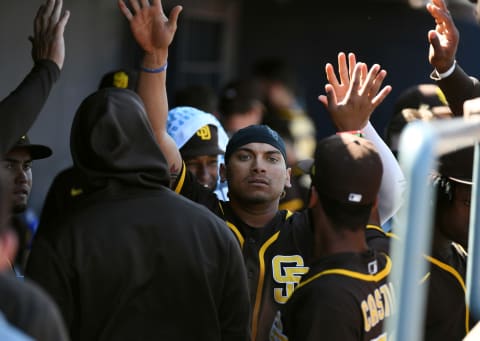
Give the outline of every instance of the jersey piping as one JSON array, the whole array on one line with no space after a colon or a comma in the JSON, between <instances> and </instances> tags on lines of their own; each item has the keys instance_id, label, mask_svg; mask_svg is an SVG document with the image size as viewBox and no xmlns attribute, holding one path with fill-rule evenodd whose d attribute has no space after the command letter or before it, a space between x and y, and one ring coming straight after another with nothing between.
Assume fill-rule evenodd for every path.
<instances>
[{"instance_id":1,"label":"jersey piping","mask_svg":"<svg viewBox=\"0 0 480 341\"><path fill-rule=\"evenodd\" d=\"M386 260L385 268L375 275L365 274L359 272L343 269L331 269L320 272L314 275L308 279L303 282L299 283L299 284L295 290L297 290L318 278L322 276L334 274L353 278L358 279L364 281L374 282L378 282L382 280L387 277L390 273L392 265L389 257L385 254Z\"/></svg>"},{"instance_id":2,"label":"jersey piping","mask_svg":"<svg viewBox=\"0 0 480 341\"><path fill-rule=\"evenodd\" d=\"M182 162L182 168L180 176L175 187L175 192L179 194L180 194L182 188L186 177L186 166L183 160Z\"/></svg>"},{"instance_id":3,"label":"jersey piping","mask_svg":"<svg viewBox=\"0 0 480 341\"><path fill-rule=\"evenodd\" d=\"M438 267L443 270L451 274L458 282L462 288L465 294L466 291L466 287L463 279L461 275L454 268L443 262L433 257L427 255L423 256L430 262ZM469 327L469 309L467 304L466 303L465 320L465 327L466 333L468 333L470 328Z\"/></svg>"},{"instance_id":4,"label":"jersey piping","mask_svg":"<svg viewBox=\"0 0 480 341\"><path fill-rule=\"evenodd\" d=\"M391 238L399 239L397 235L391 232L386 232L380 227L376 225L371 224L367 224L366 227L367 229L371 229L376 230L381 232L387 236Z\"/></svg>"}]
</instances>

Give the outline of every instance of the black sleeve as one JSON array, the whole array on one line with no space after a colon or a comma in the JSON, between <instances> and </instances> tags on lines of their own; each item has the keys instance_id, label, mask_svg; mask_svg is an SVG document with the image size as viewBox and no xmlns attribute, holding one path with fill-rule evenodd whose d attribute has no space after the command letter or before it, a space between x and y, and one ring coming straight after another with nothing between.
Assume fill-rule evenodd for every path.
<instances>
[{"instance_id":1,"label":"black sleeve","mask_svg":"<svg viewBox=\"0 0 480 341\"><path fill-rule=\"evenodd\" d=\"M480 82L475 78L469 77L459 65L457 65L452 75L443 79L437 81L437 84L441 89L444 94L451 109L455 116L463 116L463 104L465 100L471 99L480 96Z\"/></svg>"},{"instance_id":2,"label":"black sleeve","mask_svg":"<svg viewBox=\"0 0 480 341\"><path fill-rule=\"evenodd\" d=\"M74 305L73 290L71 284L73 281L73 271L66 264L67 254L65 251L61 257L59 253L49 241L44 238L35 239L28 261L26 269L26 276L35 282L50 295L58 306L68 329L70 330L74 316ZM65 250L71 248L71 243L65 238L63 238L55 244L63 244Z\"/></svg>"},{"instance_id":3,"label":"black sleeve","mask_svg":"<svg viewBox=\"0 0 480 341\"><path fill-rule=\"evenodd\" d=\"M57 65L53 62L49 60L39 60L30 72L15 90L0 102L0 151L1 155L5 155L22 135L26 134L42 109L48 97L52 87L60 75L60 71Z\"/></svg>"}]
</instances>

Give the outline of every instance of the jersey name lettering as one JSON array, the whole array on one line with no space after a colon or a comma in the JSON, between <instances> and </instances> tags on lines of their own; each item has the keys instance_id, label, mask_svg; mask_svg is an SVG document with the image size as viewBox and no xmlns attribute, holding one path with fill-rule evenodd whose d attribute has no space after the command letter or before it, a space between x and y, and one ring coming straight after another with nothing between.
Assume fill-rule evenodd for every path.
<instances>
[{"instance_id":1,"label":"jersey name lettering","mask_svg":"<svg viewBox=\"0 0 480 341\"><path fill-rule=\"evenodd\" d=\"M393 314L395 307L394 296L394 292L392 282L385 284L374 290L374 292L369 294L366 299L361 302L361 308L363 316L364 324L364 328L365 332L368 332L380 322L386 318Z\"/></svg>"},{"instance_id":2,"label":"jersey name lettering","mask_svg":"<svg viewBox=\"0 0 480 341\"><path fill-rule=\"evenodd\" d=\"M292 294L295 287L300 281L303 275L308 272L309 268L304 266L304 259L299 255L291 255L287 256L277 255L272 260L272 264L273 278L275 282L283 286L279 288L274 288L274 298L277 303L284 304Z\"/></svg>"}]
</instances>

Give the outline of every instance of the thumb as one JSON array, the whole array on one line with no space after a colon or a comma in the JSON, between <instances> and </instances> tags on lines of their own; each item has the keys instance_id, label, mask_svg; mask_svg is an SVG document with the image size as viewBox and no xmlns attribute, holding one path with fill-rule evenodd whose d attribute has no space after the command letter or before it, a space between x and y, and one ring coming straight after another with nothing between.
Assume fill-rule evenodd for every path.
<instances>
[{"instance_id":1,"label":"thumb","mask_svg":"<svg viewBox=\"0 0 480 341\"><path fill-rule=\"evenodd\" d=\"M434 50L436 50L440 48L440 40L438 36L438 33L434 30L430 30L428 33L428 39Z\"/></svg>"},{"instance_id":2,"label":"thumb","mask_svg":"<svg viewBox=\"0 0 480 341\"><path fill-rule=\"evenodd\" d=\"M333 86L330 84L326 84L325 86L326 96L322 96L325 97L325 101L324 106L325 104L326 109L330 111L333 108L337 107L337 100L335 92Z\"/></svg>"},{"instance_id":3,"label":"thumb","mask_svg":"<svg viewBox=\"0 0 480 341\"><path fill-rule=\"evenodd\" d=\"M171 11L168 19L169 23L170 23L176 27L177 21L180 13L183 9L183 7L179 5L176 5Z\"/></svg>"}]
</instances>

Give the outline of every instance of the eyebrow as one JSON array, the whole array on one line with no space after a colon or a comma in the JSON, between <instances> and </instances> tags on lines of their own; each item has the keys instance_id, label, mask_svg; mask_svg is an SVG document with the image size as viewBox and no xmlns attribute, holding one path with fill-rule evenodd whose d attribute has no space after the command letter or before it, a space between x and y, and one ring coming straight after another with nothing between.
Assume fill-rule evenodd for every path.
<instances>
[{"instance_id":1,"label":"eyebrow","mask_svg":"<svg viewBox=\"0 0 480 341\"><path fill-rule=\"evenodd\" d=\"M248 152L253 154L257 153L253 150L249 148L243 147L241 147L237 149L236 152L241 151L242 151ZM281 154L281 152L280 151L276 149L271 149L273 150L268 150L261 153L270 154Z\"/></svg>"},{"instance_id":2,"label":"eyebrow","mask_svg":"<svg viewBox=\"0 0 480 341\"><path fill-rule=\"evenodd\" d=\"M9 158L8 157L3 159L4 162L19 163L29 163L33 162L33 159L21 160Z\"/></svg>"}]
</instances>

